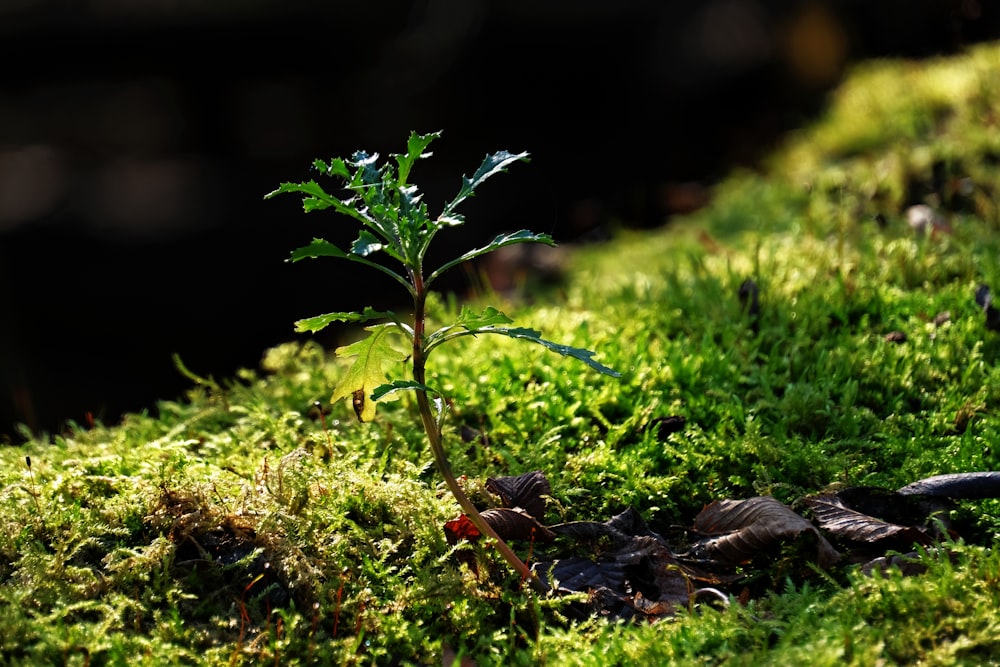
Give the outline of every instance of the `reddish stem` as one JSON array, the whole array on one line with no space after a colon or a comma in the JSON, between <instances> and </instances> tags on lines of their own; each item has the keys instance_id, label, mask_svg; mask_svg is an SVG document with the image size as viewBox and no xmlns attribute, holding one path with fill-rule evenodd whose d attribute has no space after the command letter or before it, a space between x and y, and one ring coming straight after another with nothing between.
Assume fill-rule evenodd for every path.
<instances>
[{"instance_id":1,"label":"reddish stem","mask_svg":"<svg viewBox=\"0 0 1000 667\"><path fill-rule=\"evenodd\" d=\"M416 392L418 407L436 465L445 482L462 509L483 536L492 540L501 555L538 593L549 593L549 588L513 551L510 547L483 518L459 484L452 471L443 446L440 428L434 417L426 391L417 388ZM425 386L425 363L426 359L424 347L426 293L424 287L422 273L419 267L410 275L414 288L414 318L412 364L414 382Z\"/></svg>"}]
</instances>

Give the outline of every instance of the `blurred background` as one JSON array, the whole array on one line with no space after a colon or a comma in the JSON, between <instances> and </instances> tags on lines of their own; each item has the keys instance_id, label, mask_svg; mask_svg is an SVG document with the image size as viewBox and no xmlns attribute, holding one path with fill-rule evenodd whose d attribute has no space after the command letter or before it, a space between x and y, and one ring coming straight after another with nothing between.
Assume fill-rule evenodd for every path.
<instances>
[{"instance_id":1,"label":"blurred background","mask_svg":"<svg viewBox=\"0 0 1000 667\"><path fill-rule=\"evenodd\" d=\"M194 373L224 379L240 367L255 368L265 348L297 337L291 323L300 317L370 305L392 308L396 288L369 271L370 289L344 275L355 267L332 260L287 264L288 253L317 235L342 244L357 236L352 223L328 213L302 214L299 199L289 195L263 201L280 182L307 180L313 158L347 157L354 151L400 152L410 131L444 131L413 174L433 212L456 193L461 175L473 172L488 152L529 150L533 159L488 182L464 209L469 223L442 236L441 258L487 243L499 231L524 228L552 234L559 242L596 242L622 227L650 228L707 203L711 184L735 166L752 166L786 131L809 122L852 62L879 56L936 56L1000 36L1000 7L984 0L710 0L526 1L450 0L341 2L328 0L3 0L0 9L0 233L0 442L17 442L20 424L35 432L58 433L68 421L116 423L123 412L154 409L156 400L178 398L191 383L172 363L175 352ZM474 276L456 269L445 287L462 294ZM335 345L335 330L320 342Z\"/></svg>"}]
</instances>

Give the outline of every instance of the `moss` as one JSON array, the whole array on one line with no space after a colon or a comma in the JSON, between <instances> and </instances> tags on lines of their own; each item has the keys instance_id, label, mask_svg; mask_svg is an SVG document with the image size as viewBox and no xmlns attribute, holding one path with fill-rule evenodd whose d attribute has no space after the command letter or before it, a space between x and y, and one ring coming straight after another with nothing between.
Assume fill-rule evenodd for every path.
<instances>
[{"instance_id":1,"label":"moss","mask_svg":"<svg viewBox=\"0 0 1000 667\"><path fill-rule=\"evenodd\" d=\"M1000 156L998 46L986 45L949 60L867 63L834 95L826 118L792 138L759 173L738 172L718 187L710 207L652 232L623 232L606 244L573 249L563 283L522 303L501 304L516 320L569 344L593 350L623 378L596 377L542 350L495 337L468 338L432 358L428 371L451 399L445 440L455 471L481 503L484 479L542 469L551 482L550 521L601 520L631 506L665 536L686 525L711 500L768 494L788 503L828 487L871 484L893 489L931 474L1000 468L1000 335L988 329L973 293L981 282L1000 290L1000 222L994 202ZM217 382L185 369L192 390L112 426L81 427L0 451L0 656L10 664L243 664L423 664L470 657L478 664L871 664L876 663L979 664L996 654L999 567L994 548L1000 517L996 499L962 503L951 514L962 540L920 555L925 574L865 576L851 569L771 581L723 610L699 605L651 626L571 620L569 601L537 599L486 548L447 542L442 528L459 510L438 479L408 398L384 405L375 424L359 424L343 402L327 402L346 365L306 338L265 352L261 366ZM919 202L934 207L947 225L917 234L907 223L907 208ZM448 321L460 308L454 299L432 301L431 314ZM758 290L755 313L738 296L749 279ZM533 545L517 545L528 559Z\"/></svg>"}]
</instances>

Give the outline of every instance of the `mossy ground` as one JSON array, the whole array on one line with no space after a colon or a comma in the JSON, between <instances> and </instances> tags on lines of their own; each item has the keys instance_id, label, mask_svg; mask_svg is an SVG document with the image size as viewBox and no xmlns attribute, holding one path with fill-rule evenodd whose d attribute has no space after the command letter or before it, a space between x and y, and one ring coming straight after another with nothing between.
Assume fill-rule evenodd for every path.
<instances>
[{"instance_id":1,"label":"mossy ground","mask_svg":"<svg viewBox=\"0 0 1000 667\"><path fill-rule=\"evenodd\" d=\"M552 484L552 521L600 520L633 506L655 530L686 524L711 500L768 494L792 504L805 495L840 485L900 486L934 474L1000 469L1000 332L990 331L972 295L981 282L1000 292L1000 47L988 45L941 62L876 62L859 69L834 97L828 115L775 154L765 170L735 174L717 188L711 207L654 232L622 232L610 243L574 249L564 282L518 305L483 297L552 340L597 351L600 361L622 372L621 380L600 376L574 361L509 340L481 335L431 356L429 380L452 398L447 441L453 465L481 501L486 478L542 469ZM266 352L261 367L218 382L193 376L190 393L112 426L77 427L0 450L0 659L9 664L437 664L465 656L480 665L743 664L1000 664L1000 501L964 502L953 514L962 536L944 552L925 553L926 574L866 576L850 568L774 579L769 591L724 610L696 608L651 625L565 620L562 601L536 599L487 551L480 577L460 566L441 528L458 510L437 476L409 400L387 403L374 424L358 424L342 402L318 413L345 366L307 339ZM915 233L905 221L908 206L924 202L942 215L948 229ZM747 278L759 286L760 314L749 315L737 292ZM434 303L432 314L444 322L457 308L452 298ZM658 428L664 417L684 417L684 429L670 433Z\"/></svg>"}]
</instances>

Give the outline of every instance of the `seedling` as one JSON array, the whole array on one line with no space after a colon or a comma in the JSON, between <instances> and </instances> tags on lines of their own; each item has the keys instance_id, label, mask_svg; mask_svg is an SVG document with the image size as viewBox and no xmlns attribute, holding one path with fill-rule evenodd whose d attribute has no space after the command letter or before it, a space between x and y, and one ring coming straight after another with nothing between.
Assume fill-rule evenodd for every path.
<instances>
[{"instance_id":1,"label":"seedling","mask_svg":"<svg viewBox=\"0 0 1000 667\"><path fill-rule=\"evenodd\" d=\"M547 588L480 515L455 478L443 445L442 426L447 410L441 392L425 384L426 364L430 352L446 343L470 335L497 334L542 345L552 351L578 359L599 372L618 378L619 373L593 359L594 352L550 342L533 329L511 327L512 320L495 307L487 307L478 313L464 306L456 322L431 332L425 330L426 301L432 284L448 269L508 245L532 242L555 246L552 236L522 230L496 236L490 243L460 255L428 273L423 261L430 245L439 231L465 223L465 218L456 210L484 181L518 161L528 161L528 152L514 154L504 151L487 156L471 178L463 176L458 194L433 218L417 187L407 182L416 160L432 155L424 151L441 133L410 134L406 152L380 165L378 155L358 151L349 159L315 160L313 166L319 174L343 181L344 197L330 194L314 180L300 183L284 183L264 198L283 193L302 194L305 213L330 208L362 224L358 239L346 250L317 237L311 244L293 251L288 261L322 257L345 259L378 270L398 282L412 296L413 317L405 321L394 313L366 307L360 312L334 312L296 321L297 332L316 332L335 322L383 321L366 327L368 337L335 350L337 356L358 358L332 392L331 403L346 398L362 423L374 419L378 401L397 399L400 391L415 391L418 409L437 468L459 504L481 534L493 540L502 557L537 590L545 592ZM410 379L388 378L385 369L408 359L413 372Z\"/></svg>"}]
</instances>

